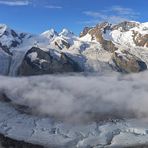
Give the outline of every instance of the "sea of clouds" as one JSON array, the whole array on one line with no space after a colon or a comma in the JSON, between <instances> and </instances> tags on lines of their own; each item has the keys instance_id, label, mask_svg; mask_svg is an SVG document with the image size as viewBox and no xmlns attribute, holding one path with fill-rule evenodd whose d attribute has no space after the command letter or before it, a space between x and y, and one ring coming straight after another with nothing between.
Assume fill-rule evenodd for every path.
<instances>
[{"instance_id":1,"label":"sea of clouds","mask_svg":"<svg viewBox=\"0 0 148 148\"><path fill-rule=\"evenodd\" d=\"M13 77L6 77L0 76L0 96L4 95L8 97L13 103L29 107L32 112L41 115L48 115L53 117L57 119L73 122L85 121L102 120L110 118L139 118L148 117L148 72L144 72L138 74L122 75L114 73L105 75L89 74L80 74L58 75L49 75L29 77L21 77L17 78Z\"/></svg>"}]
</instances>

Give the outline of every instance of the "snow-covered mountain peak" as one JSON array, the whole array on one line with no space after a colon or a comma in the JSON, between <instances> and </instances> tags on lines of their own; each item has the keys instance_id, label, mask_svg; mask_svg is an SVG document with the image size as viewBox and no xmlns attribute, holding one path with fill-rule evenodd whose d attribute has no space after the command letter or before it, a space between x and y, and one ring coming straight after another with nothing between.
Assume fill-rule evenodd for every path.
<instances>
[{"instance_id":1,"label":"snow-covered mountain peak","mask_svg":"<svg viewBox=\"0 0 148 148\"><path fill-rule=\"evenodd\" d=\"M2 37L3 36L11 38L19 38L20 34L21 34L23 33L19 33L8 27L8 26L4 24L0 24L0 36Z\"/></svg>"},{"instance_id":2,"label":"snow-covered mountain peak","mask_svg":"<svg viewBox=\"0 0 148 148\"><path fill-rule=\"evenodd\" d=\"M75 36L74 33L65 28L64 28L60 34L58 35L62 36L69 37Z\"/></svg>"},{"instance_id":3,"label":"snow-covered mountain peak","mask_svg":"<svg viewBox=\"0 0 148 148\"><path fill-rule=\"evenodd\" d=\"M0 36L2 36L7 29L8 31L8 29L7 25L3 24L0 24Z\"/></svg>"},{"instance_id":4,"label":"snow-covered mountain peak","mask_svg":"<svg viewBox=\"0 0 148 148\"><path fill-rule=\"evenodd\" d=\"M58 36L58 33L53 29L49 29L51 30L48 30L42 33L41 36L45 37L49 39L50 39L54 38Z\"/></svg>"}]
</instances>

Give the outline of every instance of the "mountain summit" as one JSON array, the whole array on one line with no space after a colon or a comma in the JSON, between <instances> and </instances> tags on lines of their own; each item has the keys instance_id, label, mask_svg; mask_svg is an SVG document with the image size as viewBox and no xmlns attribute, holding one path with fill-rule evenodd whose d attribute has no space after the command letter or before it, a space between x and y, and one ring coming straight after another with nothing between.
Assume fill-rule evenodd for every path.
<instances>
[{"instance_id":1,"label":"mountain summit","mask_svg":"<svg viewBox=\"0 0 148 148\"><path fill-rule=\"evenodd\" d=\"M45 37L49 39L52 39L58 36L58 33L53 29L49 29L51 30L48 30L42 33L41 36Z\"/></svg>"},{"instance_id":2,"label":"mountain summit","mask_svg":"<svg viewBox=\"0 0 148 148\"><path fill-rule=\"evenodd\" d=\"M58 35L63 36L70 37L74 36L74 33L65 28L64 28L60 34Z\"/></svg>"}]
</instances>

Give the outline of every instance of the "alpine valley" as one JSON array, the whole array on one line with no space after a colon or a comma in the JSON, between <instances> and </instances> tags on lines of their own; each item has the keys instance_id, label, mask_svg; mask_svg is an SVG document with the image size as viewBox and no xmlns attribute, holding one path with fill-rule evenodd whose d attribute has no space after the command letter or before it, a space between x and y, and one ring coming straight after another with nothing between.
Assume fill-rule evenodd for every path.
<instances>
[{"instance_id":1,"label":"alpine valley","mask_svg":"<svg viewBox=\"0 0 148 148\"><path fill-rule=\"evenodd\" d=\"M52 29L46 31L38 35L29 33L19 32L11 28L4 24L0 24L0 117L0 147L9 148L33 148L43 147L50 148L100 148L139 147L148 147L148 106L147 108L148 86L148 22L143 23L132 21L125 21L117 24L111 24L107 22L103 22L92 27L85 27L79 36L68 30L64 29L59 33Z\"/></svg>"}]
</instances>

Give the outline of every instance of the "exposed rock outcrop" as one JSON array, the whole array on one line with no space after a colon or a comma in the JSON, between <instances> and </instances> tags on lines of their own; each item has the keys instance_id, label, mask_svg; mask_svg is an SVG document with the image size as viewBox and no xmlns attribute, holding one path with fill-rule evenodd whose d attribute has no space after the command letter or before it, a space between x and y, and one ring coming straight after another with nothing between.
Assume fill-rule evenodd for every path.
<instances>
[{"instance_id":1,"label":"exposed rock outcrop","mask_svg":"<svg viewBox=\"0 0 148 148\"><path fill-rule=\"evenodd\" d=\"M142 35L142 34L136 31L133 31L133 39L136 45L137 46L148 47L148 34L146 34Z\"/></svg>"},{"instance_id":2,"label":"exposed rock outcrop","mask_svg":"<svg viewBox=\"0 0 148 148\"><path fill-rule=\"evenodd\" d=\"M85 27L81 33L80 32L80 37L81 37L85 36L88 32L89 31L94 28L92 27Z\"/></svg>"},{"instance_id":3,"label":"exposed rock outcrop","mask_svg":"<svg viewBox=\"0 0 148 148\"><path fill-rule=\"evenodd\" d=\"M113 43L111 42L113 41L105 40L103 37L103 33L106 33L107 30L111 30L111 24L110 24L106 22L99 24L96 25L96 27L90 28L84 28L84 30L80 35L80 37L82 37L86 35L87 33L91 35L92 36L92 40L96 39L102 46L105 50L112 52L114 52L116 49L117 51L117 49Z\"/></svg>"},{"instance_id":4,"label":"exposed rock outcrop","mask_svg":"<svg viewBox=\"0 0 148 148\"><path fill-rule=\"evenodd\" d=\"M137 57L129 53L128 51L124 50L125 51L121 51L119 52L115 51L112 58L114 63L115 63L115 68L120 72L129 73L134 72L138 72L143 71L147 69L147 67L146 63Z\"/></svg>"},{"instance_id":5,"label":"exposed rock outcrop","mask_svg":"<svg viewBox=\"0 0 148 148\"><path fill-rule=\"evenodd\" d=\"M54 41L55 46L56 46L61 50L65 48L68 49L70 48L70 45L66 40L59 38Z\"/></svg>"},{"instance_id":6,"label":"exposed rock outcrop","mask_svg":"<svg viewBox=\"0 0 148 148\"><path fill-rule=\"evenodd\" d=\"M35 47L32 47L26 54L22 63L18 71L18 75L31 75L48 74L56 73L73 72L80 72L81 70L81 69L78 64L66 55L67 54L61 53L57 53L60 55L58 56L52 54L52 53L44 51L39 48Z\"/></svg>"}]
</instances>

